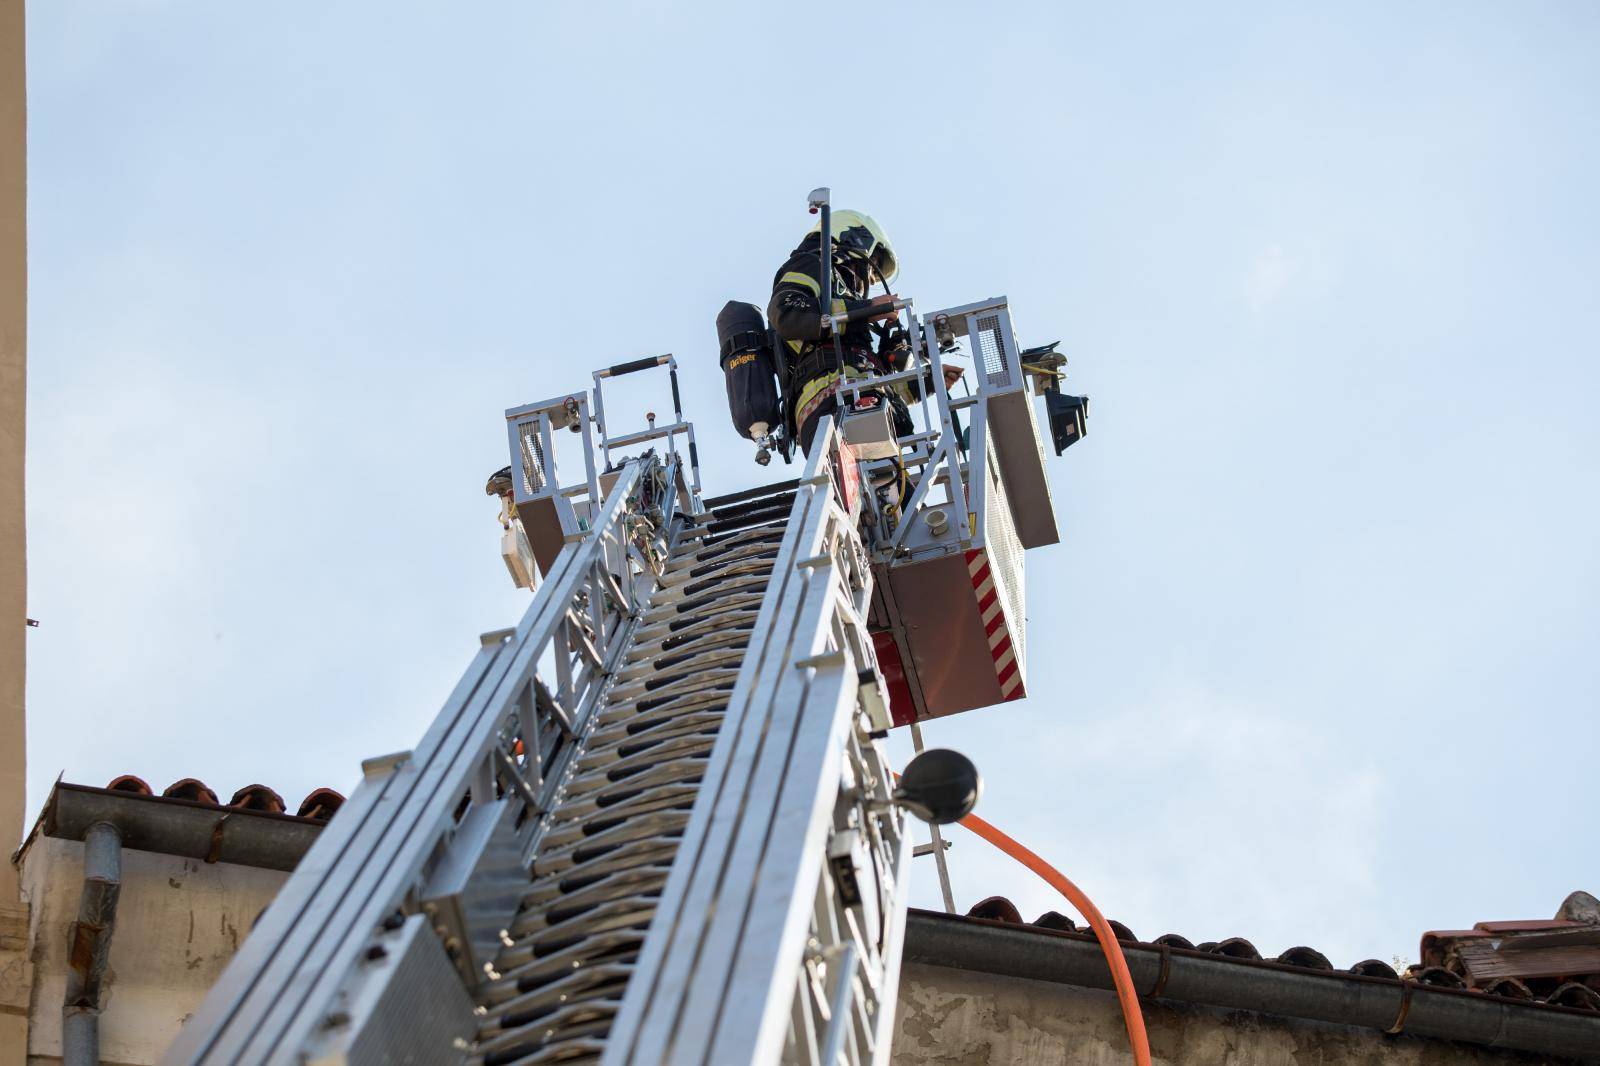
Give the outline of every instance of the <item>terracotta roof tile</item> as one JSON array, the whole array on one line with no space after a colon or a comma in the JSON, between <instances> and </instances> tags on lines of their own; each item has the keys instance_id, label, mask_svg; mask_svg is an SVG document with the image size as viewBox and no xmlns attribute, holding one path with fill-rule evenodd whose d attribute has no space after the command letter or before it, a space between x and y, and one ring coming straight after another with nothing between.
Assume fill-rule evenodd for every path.
<instances>
[{"instance_id":1,"label":"terracotta roof tile","mask_svg":"<svg viewBox=\"0 0 1600 1066\"><path fill-rule=\"evenodd\" d=\"M163 798L176 798L216 805L220 805L217 794L203 782L193 778L184 778L168 786L161 794Z\"/></svg>"},{"instance_id":2,"label":"terracotta roof tile","mask_svg":"<svg viewBox=\"0 0 1600 1066\"><path fill-rule=\"evenodd\" d=\"M327 821L341 807L345 799L343 795L330 788L318 788L306 796L297 811L298 817Z\"/></svg>"},{"instance_id":3,"label":"terracotta roof tile","mask_svg":"<svg viewBox=\"0 0 1600 1066\"><path fill-rule=\"evenodd\" d=\"M142 779L136 776L124 774L112 779L106 787L110 790L117 791L127 791L138 795L149 796L154 795L151 787Z\"/></svg>"},{"instance_id":4,"label":"terracotta roof tile","mask_svg":"<svg viewBox=\"0 0 1600 1066\"><path fill-rule=\"evenodd\" d=\"M1287 949L1274 960L1285 965L1289 965L1318 970L1330 970L1334 968L1329 960L1320 952L1305 946L1298 946Z\"/></svg>"},{"instance_id":5,"label":"terracotta roof tile","mask_svg":"<svg viewBox=\"0 0 1600 1066\"><path fill-rule=\"evenodd\" d=\"M1465 990L1517 1001L1537 1001L1600 1013L1600 901L1582 892L1570 895L1554 919L1479 922L1473 929L1432 931L1422 935L1422 960L1407 971L1405 979L1429 987ZM1324 954L1308 946L1296 946L1267 961L1248 940L1236 937L1196 944L1181 935L1168 933L1147 942L1155 946L1214 954L1246 964L1278 965L1323 972L1339 972ZM1004 897L993 895L970 909L968 917L1068 932L1087 932L1069 917L1052 910L1026 924L1014 904ZM1392 966L1379 959L1366 959L1343 971L1360 976L1393 980L1401 979ZM1120 941L1145 944L1120 922L1108 921Z\"/></svg>"},{"instance_id":6,"label":"terracotta roof tile","mask_svg":"<svg viewBox=\"0 0 1600 1066\"><path fill-rule=\"evenodd\" d=\"M1584 1009L1600 1011L1600 902L1586 892L1574 892L1565 900L1553 919L1482 921L1469 930L1437 930L1422 934L1420 951L1422 972L1442 971L1453 975L1464 987L1513 998L1538 998Z\"/></svg>"},{"instance_id":7,"label":"terracotta roof tile","mask_svg":"<svg viewBox=\"0 0 1600 1066\"><path fill-rule=\"evenodd\" d=\"M129 792L138 795L247 810L287 814L289 810L282 796L270 787L259 783L247 785L237 790L226 804L221 803L217 792L198 778L184 778L174 782L157 794L145 780L132 774L124 774L115 778L106 785L108 790ZM295 812L295 816L324 822L331 818L344 802L345 797L336 790L324 787L315 789L302 800Z\"/></svg>"},{"instance_id":8,"label":"terracotta roof tile","mask_svg":"<svg viewBox=\"0 0 1600 1066\"><path fill-rule=\"evenodd\" d=\"M250 810L266 811L270 813L285 813L285 805L281 796L267 786L259 784L252 784L239 788L226 806Z\"/></svg>"}]
</instances>

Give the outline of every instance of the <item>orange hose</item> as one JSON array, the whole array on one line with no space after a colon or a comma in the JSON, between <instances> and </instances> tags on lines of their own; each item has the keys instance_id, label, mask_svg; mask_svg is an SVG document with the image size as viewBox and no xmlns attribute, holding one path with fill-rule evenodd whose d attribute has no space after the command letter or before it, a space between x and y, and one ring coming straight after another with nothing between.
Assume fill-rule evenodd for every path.
<instances>
[{"instance_id":1,"label":"orange hose","mask_svg":"<svg viewBox=\"0 0 1600 1066\"><path fill-rule=\"evenodd\" d=\"M1030 869L1062 894L1088 921L1108 962L1136 1065L1151 1066L1151 1056L1142 1012L1128 967L1120 945L1109 924L1091 900L1071 881L1033 852L994 826L975 815L968 815L960 823Z\"/></svg>"}]
</instances>

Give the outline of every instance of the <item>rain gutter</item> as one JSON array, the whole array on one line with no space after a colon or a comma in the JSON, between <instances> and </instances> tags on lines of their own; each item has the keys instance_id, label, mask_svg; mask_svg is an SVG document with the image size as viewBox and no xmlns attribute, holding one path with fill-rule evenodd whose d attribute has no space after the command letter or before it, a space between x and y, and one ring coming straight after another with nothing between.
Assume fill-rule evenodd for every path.
<instances>
[{"instance_id":1,"label":"rain gutter","mask_svg":"<svg viewBox=\"0 0 1600 1066\"><path fill-rule=\"evenodd\" d=\"M1521 1002L1475 992L1431 987L1401 980L1303 968L1265 961L1238 960L1196 951L1126 942L1121 945L1140 996L1377 1030L1600 1062L1600 1014L1537 1002ZM904 945L904 962L1098 989L1113 988L1105 959L1092 936L922 911L911 912Z\"/></svg>"}]
</instances>

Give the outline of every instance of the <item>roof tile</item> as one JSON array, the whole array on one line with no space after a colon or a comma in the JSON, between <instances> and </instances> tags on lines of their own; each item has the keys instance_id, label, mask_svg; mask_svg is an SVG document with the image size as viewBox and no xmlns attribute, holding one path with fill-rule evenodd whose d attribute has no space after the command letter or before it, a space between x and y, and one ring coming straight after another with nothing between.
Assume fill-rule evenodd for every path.
<instances>
[{"instance_id":1,"label":"roof tile","mask_svg":"<svg viewBox=\"0 0 1600 1066\"><path fill-rule=\"evenodd\" d=\"M1460 989L1517 1001L1538 1001L1600 1013L1600 903L1584 892L1570 894L1555 919L1487 921L1465 930L1435 930L1422 935L1422 961L1408 969L1405 978L1428 987ZM1250 941L1236 937L1196 944L1179 934L1167 933L1150 942L1156 946L1214 954L1246 964L1264 963L1329 972L1339 972L1325 955L1309 946L1291 947L1272 960L1265 960ZM971 908L967 917L1024 925L1017 907L1003 896L991 896ZM1380 959L1365 959L1344 971L1357 976L1390 980L1400 979L1394 968ZM1068 932L1088 932L1070 917L1050 910L1030 924L1040 928ZM1120 922L1108 921L1119 940L1141 943L1132 931Z\"/></svg>"},{"instance_id":2,"label":"roof tile","mask_svg":"<svg viewBox=\"0 0 1600 1066\"><path fill-rule=\"evenodd\" d=\"M145 780L133 774L123 774L111 780L106 786L108 790L129 792L137 795L239 809L284 814L290 813L283 797L270 787L259 783L247 785L237 790L226 804L221 804L217 792L198 778L184 778L174 782L157 794ZM342 806L345 797L333 788L316 788L302 800L294 816L325 822Z\"/></svg>"},{"instance_id":3,"label":"roof tile","mask_svg":"<svg viewBox=\"0 0 1600 1066\"><path fill-rule=\"evenodd\" d=\"M275 791L264 785L252 784L239 789L226 806L242 809L264 811L272 813L285 813L285 805L281 796Z\"/></svg>"},{"instance_id":4,"label":"roof tile","mask_svg":"<svg viewBox=\"0 0 1600 1066\"><path fill-rule=\"evenodd\" d=\"M215 805L220 805L216 793L203 782L194 778L184 778L168 786L160 795L164 798L175 798Z\"/></svg>"}]
</instances>

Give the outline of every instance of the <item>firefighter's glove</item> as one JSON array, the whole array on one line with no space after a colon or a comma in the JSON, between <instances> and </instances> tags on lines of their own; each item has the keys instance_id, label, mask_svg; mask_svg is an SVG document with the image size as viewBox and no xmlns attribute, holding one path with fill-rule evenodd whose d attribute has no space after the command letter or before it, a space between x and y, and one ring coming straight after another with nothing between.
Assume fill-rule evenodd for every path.
<instances>
[{"instance_id":1,"label":"firefighter's glove","mask_svg":"<svg viewBox=\"0 0 1600 1066\"><path fill-rule=\"evenodd\" d=\"M905 369L909 362L911 351L909 336L904 329L896 327L885 332L880 340L879 353L884 363L896 371Z\"/></svg>"}]
</instances>

